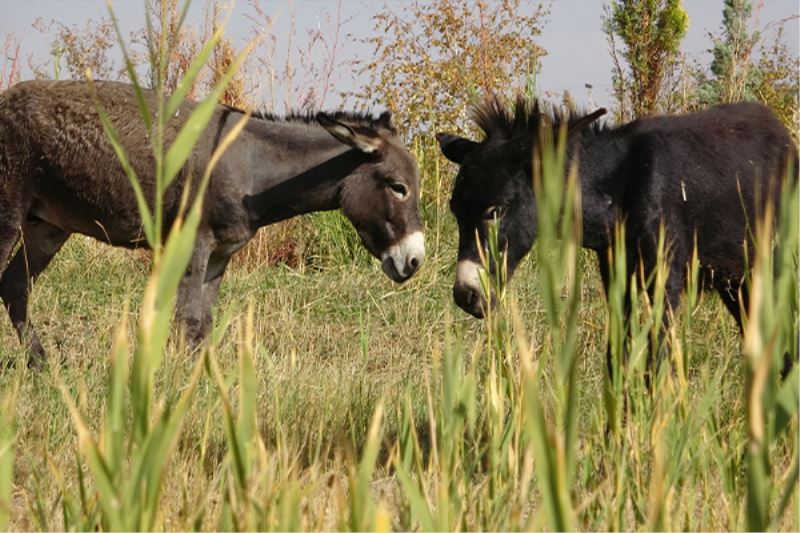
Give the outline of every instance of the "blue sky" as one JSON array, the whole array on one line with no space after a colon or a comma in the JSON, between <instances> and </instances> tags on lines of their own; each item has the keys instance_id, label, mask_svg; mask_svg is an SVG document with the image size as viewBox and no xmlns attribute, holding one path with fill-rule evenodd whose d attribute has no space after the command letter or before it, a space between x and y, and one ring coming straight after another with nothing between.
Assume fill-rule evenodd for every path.
<instances>
[{"instance_id":1,"label":"blue sky","mask_svg":"<svg viewBox=\"0 0 800 533\"><path fill-rule=\"evenodd\" d=\"M605 0L554 0L539 42L549 53L544 59L538 81L540 90L558 92L568 89L579 103L587 104L588 93L584 86L588 82L594 86L592 97L597 105L610 106L611 62L605 35L601 32L601 17ZM14 32L22 41L23 52L39 58L45 58L50 44L30 26L37 17L47 22L53 19L66 25L81 24L91 18L100 18L106 13L105 2L100 0L0 0L3 15L0 19L0 43L7 32ZM334 0L261 0L260 4L265 12L276 17L274 32L279 41L286 38L289 20L295 19L297 48L309 29L326 24L322 12L335 13L338 3ZM710 61L708 32L717 32L721 20L722 0L685 0L684 5L690 17L689 32L683 44L683 50L690 60L707 66ZM368 36L373 32L371 17L384 3L364 0L341 0L342 15L349 20L342 30L352 36L342 49L341 58L355 57L370 53L370 49L357 43L355 39ZM772 21L798 14L798 0L764 0L759 15L761 27ZM142 27L143 9L141 2L131 0L117 1L113 3L124 29ZM243 39L252 23L245 15L251 11L247 1L239 0L230 19L229 34ZM798 54L798 20L786 24L786 41L793 53ZM337 90L347 90L364 81L341 71L335 81ZM192 6L193 16L199 17L204 2L196 0ZM401 6L399 0L387 2L397 12ZM338 104L335 97L326 102L327 108Z\"/></svg>"}]
</instances>

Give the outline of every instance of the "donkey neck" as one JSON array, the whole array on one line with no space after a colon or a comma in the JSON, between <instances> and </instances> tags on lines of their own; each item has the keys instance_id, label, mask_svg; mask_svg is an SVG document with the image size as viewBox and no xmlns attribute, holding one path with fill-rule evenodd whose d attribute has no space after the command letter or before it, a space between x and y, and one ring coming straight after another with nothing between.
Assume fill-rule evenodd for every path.
<instances>
[{"instance_id":1,"label":"donkey neck","mask_svg":"<svg viewBox=\"0 0 800 533\"><path fill-rule=\"evenodd\" d=\"M586 132L581 138L579 150L579 165L581 181L597 189L603 190L611 194L616 187L625 184L618 183L620 169L624 167L630 148L630 137L624 128Z\"/></svg>"},{"instance_id":2,"label":"donkey neck","mask_svg":"<svg viewBox=\"0 0 800 533\"><path fill-rule=\"evenodd\" d=\"M622 128L612 130L587 131L581 138L576 154L578 157L584 240L584 247L596 249L605 249L610 242L610 237L613 233L613 226L620 213L622 199L627 183L628 173L625 169L628 161L631 143L630 136Z\"/></svg>"},{"instance_id":3,"label":"donkey neck","mask_svg":"<svg viewBox=\"0 0 800 533\"><path fill-rule=\"evenodd\" d=\"M252 119L247 129L248 137L245 142L250 145L250 157L252 162L251 187L244 200L252 225L256 228L310 212L337 209L342 181L368 161L366 156L333 138L330 134L315 122Z\"/></svg>"}]
</instances>

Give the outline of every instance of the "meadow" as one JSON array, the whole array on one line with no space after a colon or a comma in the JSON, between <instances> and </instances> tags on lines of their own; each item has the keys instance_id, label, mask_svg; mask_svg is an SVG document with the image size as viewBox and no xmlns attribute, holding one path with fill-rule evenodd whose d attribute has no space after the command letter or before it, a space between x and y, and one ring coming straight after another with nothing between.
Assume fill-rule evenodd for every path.
<instances>
[{"instance_id":1,"label":"meadow","mask_svg":"<svg viewBox=\"0 0 800 533\"><path fill-rule=\"evenodd\" d=\"M796 530L800 528L798 413L800 370L780 379L784 352L797 358L798 305L799 190L787 189L775 228L757 224L749 316L744 339L717 296L697 294L697 264L691 265L687 295L669 332L655 345L664 308L664 261L655 272L650 295L633 293L634 316L623 321L624 278L615 268L607 296L602 289L593 256L580 248L580 212L573 179L565 180L564 150L542 149L540 175L533 177L549 191L538 210L538 242L507 287L500 272L482 281L504 295L484 322L466 316L452 303L457 231L446 206L454 170L439 158L433 139L416 140L411 148L420 163L427 260L407 284L393 285L357 241L354 231L338 213L317 213L298 222L311 252L287 263L259 260L256 253L234 263L223 283L213 332L201 352L190 353L171 322L174 296L199 221L198 203L190 204L169 235L155 238L153 265L148 254L115 249L74 236L34 286L30 315L50 356L43 371L28 370L9 321L0 321L0 529L23 530ZM157 115L153 147L162 169L183 164L158 139L166 112ZM670 349L657 374L648 377L646 359L661 342ZM215 45L209 42L185 72L195 76ZM225 75L208 97L213 104L231 77ZM605 364L608 343L613 351L611 372ZM152 67L163 79L167 61ZM487 252L502 259L495 241Z\"/></svg>"},{"instance_id":2,"label":"meadow","mask_svg":"<svg viewBox=\"0 0 800 533\"><path fill-rule=\"evenodd\" d=\"M325 242L340 242L298 267L239 264L225 279L218 307L218 322L208 360L187 354L174 333L152 382L153 420L174 410L199 361L201 367L175 441L156 476L163 485L147 519L136 520L121 503L124 528L218 529L646 529L731 530L752 527L748 465L748 362L737 327L715 295L703 296L683 319L676 340L688 366L663 373L651 396L643 384L643 364L634 364L624 378L626 401L610 407L604 392L608 310L592 255L584 251L573 257L582 274L572 288L543 287L537 247L515 276L500 312L484 324L456 309L449 293L454 274L456 229L444 206L429 205L425 213L429 252L424 268L404 286L393 285L358 245L352 231L337 213L319 214L305 221ZM119 334L135 345L135 320L149 273L148 258L75 236L35 287L31 312L51 355L44 372L28 371L18 364L0 374L5 408L17 423L9 530L116 528L108 517L68 396L99 443L127 431L107 428ZM798 529L797 466L797 413L768 446L768 526L781 530ZM573 289L580 303L566 322L551 323L543 293L552 289L563 300ZM3 362L20 362L19 344L9 324L4 323L0 340ZM561 374L563 330L571 327L573 367ZM225 417L254 424L244 443L237 441ZM123 460L116 475L120 488L134 484L132 465ZM625 418L609 433L609 413L624 413ZM546 442L537 448L531 438L540 431ZM134 417L126 405L122 417L130 424ZM437 183L437 176L423 175L423 182ZM238 459L232 448L249 450ZM537 463L548 463L560 476Z\"/></svg>"}]
</instances>

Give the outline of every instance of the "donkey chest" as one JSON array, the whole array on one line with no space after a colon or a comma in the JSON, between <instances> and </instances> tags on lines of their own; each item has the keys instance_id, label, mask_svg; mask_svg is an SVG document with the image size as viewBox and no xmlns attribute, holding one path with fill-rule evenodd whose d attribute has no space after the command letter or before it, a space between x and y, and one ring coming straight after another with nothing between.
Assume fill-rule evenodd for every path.
<instances>
[{"instance_id":1,"label":"donkey chest","mask_svg":"<svg viewBox=\"0 0 800 533\"><path fill-rule=\"evenodd\" d=\"M213 236L215 243L214 249L217 254L228 256L234 253L243 247L251 240L255 233L250 224L246 212L240 203L232 201L219 201L210 208L207 221L208 229Z\"/></svg>"}]
</instances>

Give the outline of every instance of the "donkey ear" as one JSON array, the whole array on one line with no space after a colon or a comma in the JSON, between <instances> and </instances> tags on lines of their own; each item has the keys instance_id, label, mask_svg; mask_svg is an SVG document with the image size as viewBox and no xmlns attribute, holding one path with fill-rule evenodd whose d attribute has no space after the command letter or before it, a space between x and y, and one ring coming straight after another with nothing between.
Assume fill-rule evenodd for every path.
<instances>
[{"instance_id":1,"label":"donkey ear","mask_svg":"<svg viewBox=\"0 0 800 533\"><path fill-rule=\"evenodd\" d=\"M390 130L394 129L391 122L392 118L392 115L390 111L385 111L380 114L377 120L378 124L383 127Z\"/></svg>"},{"instance_id":2,"label":"donkey ear","mask_svg":"<svg viewBox=\"0 0 800 533\"><path fill-rule=\"evenodd\" d=\"M440 132L436 134L436 138L439 142L440 148L444 156L451 161L460 164L466 155L474 149L479 144L464 138Z\"/></svg>"},{"instance_id":3,"label":"donkey ear","mask_svg":"<svg viewBox=\"0 0 800 533\"><path fill-rule=\"evenodd\" d=\"M583 129L608 112L605 108L600 108L590 114L580 118L574 122L570 123L568 129L568 135L570 136L581 133Z\"/></svg>"},{"instance_id":4,"label":"donkey ear","mask_svg":"<svg viewBox=\"0 0 800 533\"><path fill-rule=\"evenodd\" d=\"M316 115L317 122L330 133L334 137L338 140L366 154L374 154L378 153L383 145L383 141L377 133L368 127L351 125L346 124L324 113L321 112Z\"/></svg>"}]
</instances>

